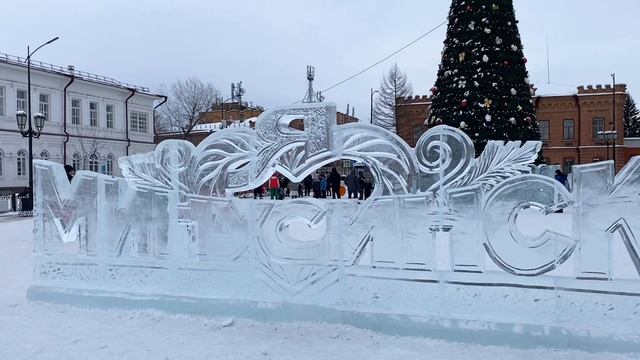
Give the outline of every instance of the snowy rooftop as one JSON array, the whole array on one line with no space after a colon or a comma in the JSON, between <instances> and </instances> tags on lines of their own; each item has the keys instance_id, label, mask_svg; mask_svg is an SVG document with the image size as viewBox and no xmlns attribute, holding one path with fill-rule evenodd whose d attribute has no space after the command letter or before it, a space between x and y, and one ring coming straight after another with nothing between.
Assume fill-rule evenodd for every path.
<instances>
[{"instance_id":1,"label":"snowy rooftop","mask_svg":"<svg viewBox=\"0 0 640 360\"><path fill-rule=\"evenodd\" d=\"M536 89L535 96L556 96L577 95L577 87L575 86L563 84L551 84L542 83L538 84L534 84L534 88Z\"/></svg>"}]
</instances>

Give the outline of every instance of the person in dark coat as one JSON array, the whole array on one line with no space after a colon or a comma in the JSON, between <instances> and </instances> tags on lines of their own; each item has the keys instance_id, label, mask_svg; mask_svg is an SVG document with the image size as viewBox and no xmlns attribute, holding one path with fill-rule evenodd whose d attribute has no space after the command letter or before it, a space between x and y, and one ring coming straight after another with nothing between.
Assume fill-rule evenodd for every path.
<instances>
[{"instance_id":1,"label":"person in dark coat","mask_svg":"<svg viewBox=\"0 0 640 360\"><path fill-rule=\"evenodd\" d=\"M70 165L64 165L64 168L69 181L70 182L71 182L76 173L76 171L74 167Z\"/></svg>"},{"instance_id":2,"label":"person in dark coat","mask_svg":"<svg viewBox=\"0 0 640 360\"><path fill-rule=\"evenodd\" d=\"M304 196L309 196L312 188L313 186L313 179L311 174L310 174L303 180L304 190Z\"/></svg>"},{"instance_id":3,"label":"person in dark coat","mask_svg":"<svg viewBox=\"0 0 640 360\"><path fill-rule=\"evenodd\" d=\"M559 182L564 186L567 187L567 176L559 169L555 171L555 179Z\"/></svg>"},{"instance_id":4,"label":"person in dark coat","mask_svg":"<svg viewBox=\"0 0 640 360\"><path fill-rule=\"evenodd\" d=\"M555 171L555 179L559 182L566 188L568 188L568 185L567 176L559 169ZM557 213L563 213L563 209L558 209L560 210L554 211Z\"/></svg>"},{"instance_id":5,"label":"person in dark coat","mask_svg":"<svg viewBox=\"0 0 640 360\"><path fill-rule=\"evenodd\" d=\"M369 178L368 177L365 181L364 190L364 197L365 201L369 197L371 196L373 188L373 184Z\"/></svg>"},{"instance_id":6,"label":"person in dark coat","mask_svg":"<svg viewBox=\"0 0 640 360\"><path fill-rule=\"evenodd\" d=\"M359 200L364 200L365 198L364 194L365 184L365 179L364 175L362 171L359 172L358 180L358 184Z\"/></svg>"},{"instance_id":7,"label":"person in dark coat","mask_svg":"<svg viewBox=\"0 0 640 360\"><path fill-rule=\"evenodd\" d=\"M334 199L340 199L340 187L341 179L340 175L335 167L333 167L329 176L328 180L331 190L333 200Z\"/></svg>"},{"instance_id":8,"label":"person in dark coat","mask_svg":"<svg viewBox=\"0 0 640 360\"><path fill-rule=\"evenodd\" d=\"M353 198L356 199L358 198L359 186L359 180L356 174L355 170L351 170L350 174L347 176L346 181L345 180L347 186L348 192L348 197L349 199Z\"/></svg>"},{"instance_id":9,"label":"person in dark coat","mask_svg":"<svg viewBox=\"0 0 640 360\"><path fill-rule=\"evenodd\" d=\"M320 183L319 179L315 179L312 184L313 192L313 197L317 199L321 197Z\"/></svg>"}]
</instances>

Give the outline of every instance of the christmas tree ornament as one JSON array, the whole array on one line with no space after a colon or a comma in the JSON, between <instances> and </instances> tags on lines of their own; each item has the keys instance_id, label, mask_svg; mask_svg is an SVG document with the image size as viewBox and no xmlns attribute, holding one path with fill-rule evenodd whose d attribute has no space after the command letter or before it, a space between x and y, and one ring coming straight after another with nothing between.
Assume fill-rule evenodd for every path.
<instances>
[{"instance_id":1,"label":"christmas tree ornament","mask_svg":"<svg viewBox=\"0 0 640 360\"><path fill-rule=\"evenodd\" d=\"M516 123L516 119L514 117L510 117L512 118L509 118L509 122L515 125Z\"/></svg>"},{"instance_id":2,"label":"christmas tree ornament","mask_svg":"<svg viewBox=\"0 0 640 360\"><path fill-rule=\"evenodd\" d=\"M437 96L433 94L430 112L444 124L460 128L461 121L465 123L468 134L474 143L476 155L480 154L489 140L495 139L512 140L539 140L538 127L535 122L533 99L526 91L530 86L524 58L522 51L522 42L518 35L518 28L513 7L514 0L451 0L447 37L444 42L447 46L445 56L442 60L435 84ZM524 120L528 115L534 123L529 124ZM472 11L464 11L472 7ZM449 77L447 71L452 71Z\"/></svg>"},{"instance_id":3,"label":"christmas tree ornament","mask_svg":"<svg viewBox=\"0 0 640 360\"><path fill-rule=\"evenodd\" d=\"M522 61L525 65L526 64L528 60L526 59L528 58L524 57L523 56Z\"/></svg>"},{"instance_id":4,"label":"christmas tree ornament","mask_svg":"<svg viewBox=\"0 0 640 360\"><path fill-rule=\"evenodd\" d=\"M473 8L469 5L467 5L466 10L468 12L470 12L472 9Z\"/></svg>"},{"instance_id":5,"label":"christmas tree ornament","mask_svg":"<svg viewBox=\"0 0 640 360\"><path fill-rule=\"evenodd\" d=\"M461 121L459 125L459 126L461 129L465 129L467 126L466 122L462 121Z\"/></svg>"},{"instance_id":6,"label":"christmas tree ornament","mask_svg":"<svg viewBox=\"0 0 640 360\"><path fill-rule=\"evenodd\" d=\"M435 86L433 86L430 90L434 95L438 93L438 88Z\"/></svg>"},{"instance_id":7,"label":"christmas tree ornament","mask_svg":"<svg viewBox=\"0 0 640 360\"><path fill-rule=\"evenodd\" d=\"M437 124L442 124L442 119L441 118L437 118L435 122Z\"/></svg>"},{"instance_id":8,"label":"christmas tree ornament","mask_svg":"<svg viewBox=\"0 0 640 360\"><path fill-rule=\"evenodd\" d=\"M528 116L526 118L525 116L525 121L530 124L531 122L532 124L532 118Z\"/></svg>"}]
</instances>

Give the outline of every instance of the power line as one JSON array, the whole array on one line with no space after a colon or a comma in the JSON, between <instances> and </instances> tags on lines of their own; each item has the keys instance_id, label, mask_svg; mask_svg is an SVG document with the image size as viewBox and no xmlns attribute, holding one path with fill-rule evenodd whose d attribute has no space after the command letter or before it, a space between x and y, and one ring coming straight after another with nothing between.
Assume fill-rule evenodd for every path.
<instances>
[{"instance_id":1,"label":"power line","mask_svg":"<svg viewBox=\"0 0 640 360\"><path fill-rule=\"evenodd\" d=\"M419 41L433 32L448 22L448 18L436 26L420 36L389 55L376 62L362 70L333 85L321 91L323 93L332 89L360 75L374 67L385 61L409 47ZM297 103L302 101L300 99Z\"/></svg>"}]
</instances>

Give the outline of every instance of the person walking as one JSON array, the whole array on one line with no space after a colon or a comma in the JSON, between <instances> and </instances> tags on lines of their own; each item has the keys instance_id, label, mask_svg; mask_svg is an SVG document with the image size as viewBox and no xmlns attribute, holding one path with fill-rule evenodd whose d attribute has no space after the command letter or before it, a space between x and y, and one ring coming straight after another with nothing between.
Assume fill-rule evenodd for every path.
<instances>
[{"instance_id":1,"label":"person walking","mask_svg":"<svg viewBox=\"0 0 640 360\"><path fill-rule=\"evenodd\" d=\"M323 174L320 175L319 186L320 194L320 198L326 198L327 196L327 191L328 185L327 180Z\"/></svg>"},{"instance_id":2,"label":"person walking","mask_svg":"<svg viewBox=\"0 0 640 360\"><path fill-rule=\"evenodd\" d=\"M340 187L341 179L340 175L335 167L334 166L331 170L328 181L331 188L332 198L335 199L340 199Z\"/></svg>"},{"instance_id":3,"label":"person walking","mask_svg":"<svg viewBox=\"0 0 640 360\"><path fill-rule=\"evenodd\" d=\"M280 182L277 173L275 173L270 177L269 182L270 199L273 200L278 198L277 194L278 195L280 187Z\"/></svg>"},{"instance_id":4,"label":"person walking","mask_svg":"<svg viewBox=\"0 0 640 360\"><path fill-rule=\"evenodd\" d=\"M356 174L355 170L352 169L350 173L347 177L345 182L346 182L347 187L348 191L348 197L349 199L353 198L356 199L358 198L359 186L359 180Z\"/></svg>"}]
</instances>

